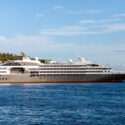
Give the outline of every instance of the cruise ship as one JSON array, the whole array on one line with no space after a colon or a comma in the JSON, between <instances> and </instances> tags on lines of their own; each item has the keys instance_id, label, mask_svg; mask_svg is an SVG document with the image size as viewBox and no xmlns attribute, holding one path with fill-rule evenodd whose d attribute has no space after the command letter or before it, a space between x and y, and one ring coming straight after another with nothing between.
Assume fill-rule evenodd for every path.
<instances>
[{"instance_id":1,"label":"cruise ship","mask_svg":"<svg viewBox=\"0 0 125 125\"><path fill-rule=\"evenodd\" d=\"M23 83L77 83L96 82L123 82L121 81L125 80L125 71L115 71L110 68L111 67L106 66L98 65L84 59L83 57L79 56L79 62L73 62L70 58L69 60L66 64L66 62L59 63L55 61L47 61L46 63L42 63L37 59L39 58L32 59L26 55L27 54L22 53L22 60L8 60L7 62L0 65L0 83L14 83L18 84Z\"/></svg>"}]
</instances>

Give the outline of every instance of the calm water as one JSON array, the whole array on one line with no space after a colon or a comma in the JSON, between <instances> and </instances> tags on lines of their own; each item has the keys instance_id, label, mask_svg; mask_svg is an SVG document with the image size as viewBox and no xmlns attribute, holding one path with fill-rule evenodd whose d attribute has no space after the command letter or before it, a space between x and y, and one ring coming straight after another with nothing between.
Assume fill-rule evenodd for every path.
<instances>
[{"instance_id":1,"label":"calm water","mask_svg":"<svg viewBox=\"0 0 125 125\"><path fill-rule=\"evenodd\" d=\"M0 86L0 125L124 125L125 123L125 83L111 83L109 84L55 84L51 85L47 84L41 85L16 85Z\"/></svg>"}]
</instances>

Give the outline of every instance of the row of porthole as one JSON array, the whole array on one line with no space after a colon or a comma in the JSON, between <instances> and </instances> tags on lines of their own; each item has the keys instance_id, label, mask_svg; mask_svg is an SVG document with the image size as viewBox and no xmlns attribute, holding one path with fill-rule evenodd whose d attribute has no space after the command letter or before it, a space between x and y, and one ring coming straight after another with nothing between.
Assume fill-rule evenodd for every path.
<instances>
[{"instance_id":1,"label":"row of porthole","mask_svg":"<svg viewBox=\"0 0 125 125\"><path fill-rule=\"evenodd\" d=\"M0 78L0 80L7 80L7 78Z\"/></svg>"}]
</instances>

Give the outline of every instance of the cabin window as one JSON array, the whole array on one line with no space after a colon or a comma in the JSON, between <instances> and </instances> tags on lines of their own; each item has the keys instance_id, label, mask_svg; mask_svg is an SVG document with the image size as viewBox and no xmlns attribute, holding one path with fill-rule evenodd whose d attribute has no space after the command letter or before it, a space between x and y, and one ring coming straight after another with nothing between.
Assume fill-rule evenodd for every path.
<instances>
[{"instance_id":1,"label":"cabin window","mask_svg":"<svg viewBox=\"0 0 125 125\"><path fill-rule=\"evenodd\" d=\"M6 71L0 71L0 73L6 73Z\"/></svg>"},{"instance_id":2,"label":"cabin window","mask_svg":"<svg viewBox=\"0 0 125 125\"><path fill-rule=\"evenodd\" d=\"M20 66L20 64L16 62L9 62L2 65L3 66Z\"/></svg>"}]
</instances>

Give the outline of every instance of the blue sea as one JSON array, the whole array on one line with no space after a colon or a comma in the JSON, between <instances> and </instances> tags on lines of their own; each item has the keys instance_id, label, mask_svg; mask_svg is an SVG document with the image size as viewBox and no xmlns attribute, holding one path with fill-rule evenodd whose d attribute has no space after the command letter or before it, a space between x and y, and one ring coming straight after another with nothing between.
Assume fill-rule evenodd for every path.
<instances>
[{"instance_id":1,"label":"blue sea","mask_svg":"<svg viewBox=\"0 0 125 125\"><path fill-rule=\"evenodd\" d=\"M125 83L93 83L91 84L87 83L85 84L52 84L30 85L0 85L0 125L125 125Z\"/></svg>"}]
</instances>

